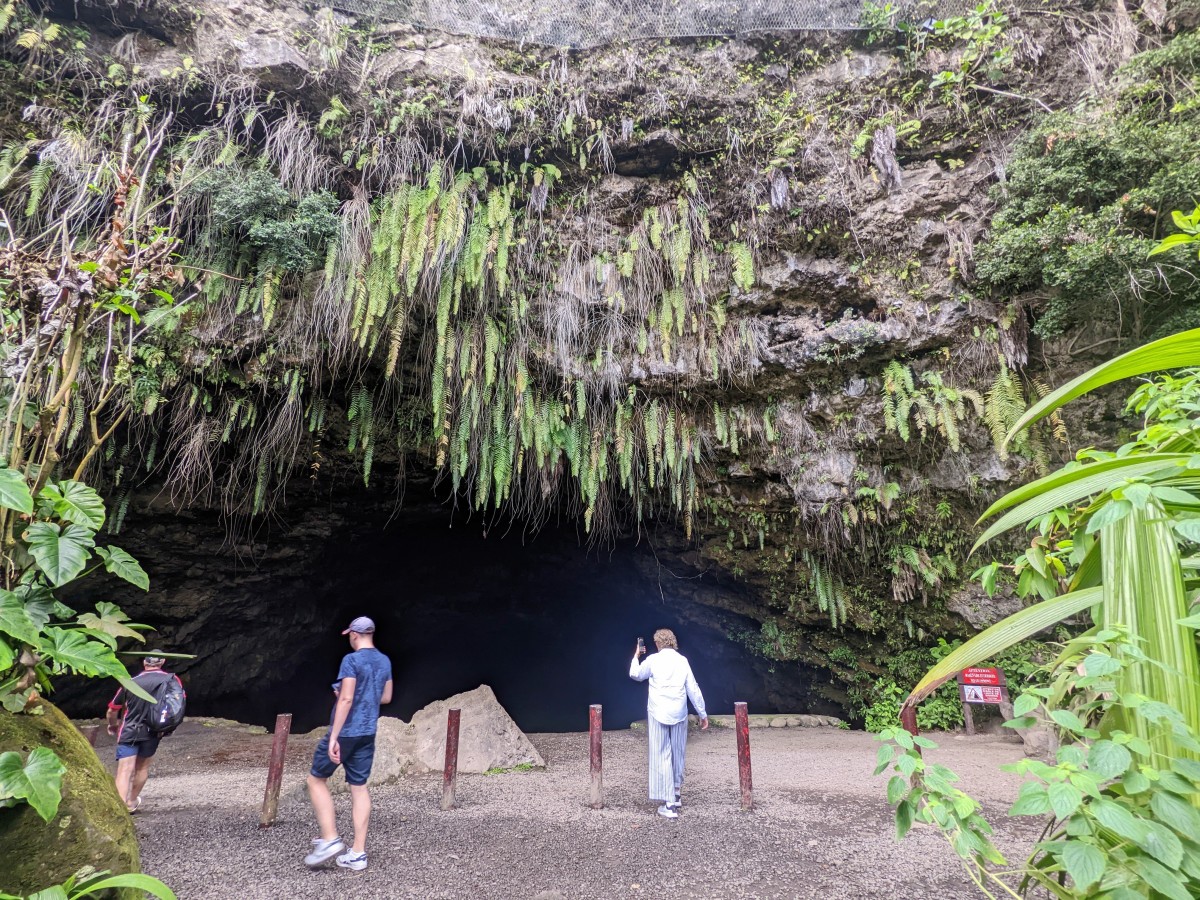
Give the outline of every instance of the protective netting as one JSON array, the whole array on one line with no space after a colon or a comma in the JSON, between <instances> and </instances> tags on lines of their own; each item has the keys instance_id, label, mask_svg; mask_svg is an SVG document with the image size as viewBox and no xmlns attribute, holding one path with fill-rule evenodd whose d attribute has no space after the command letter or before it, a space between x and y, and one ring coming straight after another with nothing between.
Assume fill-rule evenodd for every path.
<instances>
[{"instance_id":1,"label":"protective netting","mask_svg":"<svg viewBox=\"0 0 1200 900\"><path fill-rule=\"evenodd\" d=\"M625 40L695 37L733 37L768 31L850 30L864 27L866 9L876 17L884 3L875 4L861 0L637 0L335 0L334 7L345 12L459 34L559 47L584 48ZM922 0L915 3L892 4L893 21L914 23L964 12L972 5L964 0Z\"/></svg>"}]
</instances>

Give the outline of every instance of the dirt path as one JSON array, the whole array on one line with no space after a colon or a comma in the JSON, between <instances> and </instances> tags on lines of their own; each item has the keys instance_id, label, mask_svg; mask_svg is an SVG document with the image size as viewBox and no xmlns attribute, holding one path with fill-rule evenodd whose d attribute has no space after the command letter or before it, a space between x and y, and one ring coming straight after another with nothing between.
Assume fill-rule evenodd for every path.
<instances>
[{"instance_id":1,"label":"dirt path","mask_svg":"<svg viewBox=\"0 0 1200 900\"><path fill-rule=\"evenodd\" d=\"M751 732L756 808L750 815L739 812L734 734L725 730L694 734L689 743L684 815L677 821L663 820L645 799L645 736L627 731L605 732L606 810L588 809L587 734L530 734L547 762L547 771L459 776L457 811L440 812L441 776L421 776L374 790L369 870L358 874L332 867L311 872L300 862L315 831L308 802L284 802L275 828L257 829L270 738L234 728L189 724L161 748L137 821L145 870L171 883L182 900L281 898L438 898L540 900L635 898L953 898L978 896L940 834L922 827L902 843L894 841L891 812L883 798L883 779L871 777L877 745L870 735L827 728L756 729ZM931 757L958 771L966 788L983 800L1004 849L1028 846L1034 833L1003 815L1020 782L997 766L1020 757L1020 747L993 737L946 737ZM284 791L295 790L307 770L314 739L296 735L291 742ZM340 826L349 837L349 801L338 797ZM102 739L100 754L110 759L112 739Z\"/></svg>"}]
</instances>

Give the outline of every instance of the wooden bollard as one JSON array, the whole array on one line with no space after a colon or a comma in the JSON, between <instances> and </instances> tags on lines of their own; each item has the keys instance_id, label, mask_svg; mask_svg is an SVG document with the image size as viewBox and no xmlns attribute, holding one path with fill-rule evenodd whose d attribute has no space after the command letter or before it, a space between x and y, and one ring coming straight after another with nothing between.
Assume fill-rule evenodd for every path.
<instances>
[{"instance_id":1,"label":"wooden bollard","mask_svg":"<svg viewBox=\"0 0 1200 900\"><path fill-rule=\"evenodd\" d=\"M273 824L276 817L286 754L286 748L292 722L292 714L279 714L276 719L266 787L260 821L260 828L268 828Z\"/></svg>"},{"instance_id":2,"label":"wooden bollard","mask_svg":"<svg viewBox=\"0 0 1200 900\"><path fill-rule=\"evenodd\" d=\"M449 709L448 714L445 759L441 810L446 811L454 808L459 740L461 709Z\"/></svg>"},{"instance_id":3,"label":"wooden bollard","mask_svg":"<svg viewBox=\"0 0 1200 900\"><path fill-rule=\"evenodd\" d=\"M737 739L741 808L746 811L751 810L753 805L752 792L752 782L747 703L737 701L734 705L735 711L735 724Z\"/></svg>"},{"instance_id":4,"label":"wooden bollard","mask_svg":"<svg viewBox=\"0 0 1200 900\"><path fill-rule=\"evenodd\" d=\"M603 794L602 748L602 705L597 704L589 706L590 764L591 788L590 800L592 809L600 809L604 807Z\"/></svg>"}]
</instances>

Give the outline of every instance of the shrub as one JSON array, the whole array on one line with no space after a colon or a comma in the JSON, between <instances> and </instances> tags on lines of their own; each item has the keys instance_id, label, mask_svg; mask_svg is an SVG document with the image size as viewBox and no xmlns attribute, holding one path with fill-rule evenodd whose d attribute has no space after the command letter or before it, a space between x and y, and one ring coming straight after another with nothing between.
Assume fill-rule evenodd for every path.
<instances>
[{"instance_id":1,"label":"shrub","mask_svg":"<svg viewBox=\"0 0 1200 900\"><path fill-rule=\"evenodd\" d=\"M1107 103L1088 109L1050 115L1018 143L1007 169L1007 181L996 193L1000 203L988 241L980 246L976 271L982 282L1004 293L1038 291L1034 331L1047 339L1092 320L1112 320L1136 338L1159 336L1200 323L1200 286L1188 273L1146 258L1169 224L1168 210L1193 207L1195 185L1200 182L1200 157L1196 152L1200 130L1200 110L1189 87L1200 72L1200 43L1193 34L1179 36L1163 48L1137 56L1127 68L1128 84Z\"/></svg>"}]
</instances>

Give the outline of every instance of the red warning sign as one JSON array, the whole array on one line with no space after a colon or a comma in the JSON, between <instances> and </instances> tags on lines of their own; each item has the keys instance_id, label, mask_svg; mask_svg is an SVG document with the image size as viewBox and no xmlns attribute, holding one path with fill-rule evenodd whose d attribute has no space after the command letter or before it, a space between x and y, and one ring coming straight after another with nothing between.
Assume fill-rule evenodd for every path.
<instances>
[{"instance_id":1,"label":"red warning sign","mask_svg":"<svg viewBox=\"0 0 1200 900\"><path fill-rule=\"evenodd\" d=\"M959 684L968 685L991 685L996 686L1004 684L1003 673L997 668L973 667L962 670L958 677Z\"/></svg>"},{"instance_id":2,"label":"red warning sign","mask_svg":"<svg viewBox=\"0 0 1200 900\"><path fill-rule=\"evenodd\" d=\"M998 668L984 667L971 667L961 671L958 676L961 700L965 704L998 704L1008 702L1005 674Z\"/></svg>"},{"instance_id":3,"label":"red warning sign","mask_svg":"<svg viewBox=\"0 0 1200 900\"><path fill-rule=\"evenodd\" d=\"M962 684L959 689L963 703L988 704L998 704L1007 700L1004 688L1000 686Z\"/></svg>"}]
</instances>

